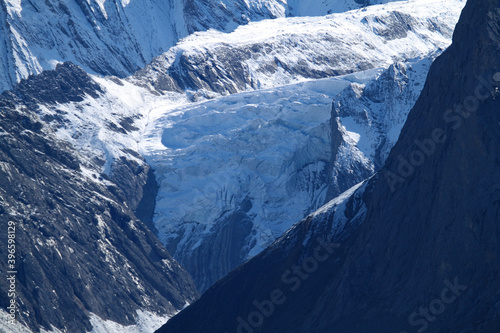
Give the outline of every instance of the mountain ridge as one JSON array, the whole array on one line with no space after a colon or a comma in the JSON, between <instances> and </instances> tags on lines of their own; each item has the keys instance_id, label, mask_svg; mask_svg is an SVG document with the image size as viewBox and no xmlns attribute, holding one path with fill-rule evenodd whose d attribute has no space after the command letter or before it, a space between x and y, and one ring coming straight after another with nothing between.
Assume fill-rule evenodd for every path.
<instances>
[{"instance_id":1,"label":"mountain ridge","mask_svg":"<svg viewBox=\"0 0 500 333\"><path fill-rule=\"evenodd\" d=\"M94 74L126 77L143 67L155 57L160 55L182 38L197 31L212 29L229 32L239 25L254 21L283 17L290 15L287 2L279 0L266 1L258 0L245 1L241 0L226 0L218 2L209 2L197 0L169 0L162 2L150 0L73 0L69 1L55 0L40 1L26 0L5 0L0 3L0 18L2 16L0 52L0 92L11 88L22 79L32 74L38 74L45 70L54 69L57 63L70 61ZM316 15L325 14L328 8L336 8L340 11L351 9L360 8L360 4L353 0L346 1L329 0ZM306 8L293 11L295 15L301 16Z\"/></svg>"}]
</instances>

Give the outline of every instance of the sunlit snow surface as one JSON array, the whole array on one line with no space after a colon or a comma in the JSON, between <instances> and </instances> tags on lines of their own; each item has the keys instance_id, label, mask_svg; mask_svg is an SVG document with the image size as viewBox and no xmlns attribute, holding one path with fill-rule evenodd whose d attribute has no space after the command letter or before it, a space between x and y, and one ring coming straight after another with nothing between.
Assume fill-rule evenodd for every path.
<instances>
[{"instance_id":1,"label":"sunlit snow surface","mask_svg":"<svg viewBox=\"0 0 500 333\"><path fill-rule=\"evenodd\" d=\"M232 33L224 33L213 30L193 34L183 39L174 47L147 66L137 81L148 82L159 89L173 89L164 87L165 82L174 81L182 86L202 88L227 93L241 92L250 88L265 89L310 79L324 78L379 67L387 67L395 61L417 58L447 47L464 2L457 0L443 0L439 1L420 0L399 2L373 6L363 9L317 17L295 17L255 22L239 27Z\"/></svg>"},{"instance_id":2,"label":"sunlit snow surface","mask_svg":"<svg viewBox=\"0 0 500 333\"><path fill-rule=\"evenodd\" d=\"M90 321L93 327L91 333L110 333L114 332L127 333L150 333L154 332L167 322L172 316L159 316L153 313L138 310L136 318L136 325L125 326L109 320L104 320L92 313Z\"/></svg>"},{"instance_id":3,"label":"sunlit snow surface","mask_svg":"<svg viewBox=\"0 0 500 333\"><path fill-rule=\"evenodd\" d=\"M325 15L331 12L340 12L361 7L355 0L221 0L217 1L197 0L164 0L160 1L144 0L70 0L33 1L19 0L3 0L4 5L0 7L0 15L4 22L0 26L0 91L8 89L19 80L31 74L39 74L42 70L53 68L59 62L70 61L96 73L110 73L125 75L132 73L172 46L181 38L194 31L203 31L211 28L223 31L231 31L241 24L264 19L289 16ZM372 0L372 4L391 0Z\"/></svg>"}]
</instances>

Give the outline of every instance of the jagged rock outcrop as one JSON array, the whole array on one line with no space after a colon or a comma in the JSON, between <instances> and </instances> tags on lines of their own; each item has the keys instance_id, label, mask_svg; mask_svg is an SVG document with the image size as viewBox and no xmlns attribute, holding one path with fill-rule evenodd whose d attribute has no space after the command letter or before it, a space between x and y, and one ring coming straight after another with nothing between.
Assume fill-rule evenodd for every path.
<instances>
[{"instance_id":1,"label":"jagged rock outcrop","mask_svg":"<svg viewBox=\"0 0 500 333\"><path fill-rule=\"evenodd\" d=\"M500 173L499 169L500 143L500 56L500 3L496 0L469 0L457 26L452 45L432 66L424 88L382 170L369 181L298 224L267 250L232 273L206 292L201 299L168 322L159 332L319 332L424 332L497 332L500 328L500 257L500 242L497 236L500 231ZM330 246L323 238L330 236Z\"/></svg>"},{"instance_id":2,"label":"jagged rock outcrop","mask_svg":"<svg viewBox=\"0 0 500 333\"><path fill-rule=\"evenodd\" d=\"M3 230L7 230L7 222L14 222L16 234L16 258L17 320L36 332L53 327L66 332L89 332L92 328L89 318L92 313L104 320L111 320L124 325L134 325L138 310L163 315L171 315L196 298L197 293L190 277L169 254L152 232L135 216L134 211L143 210L142 218L147 221L153 210L140 202L148 198L148 192L154 190L154 185L147 185L149 169L122 159L120 172L108 177L101 173L102 163L85 158L71 145L59 139L48 124L49 119L42 120L39 115L40 107L80 102L87 96L98 96L101 92L99 86L82 70L71 64L62 64L57 68L21 82L15 89L0 95L0 222ZM3 278L0 284L0 306L6 310L8 303L8 282ZM7 237L1 237L0 247L7 250ZM3 272L10 270L3 259L0 266Z\"/></svg>"},{"instance_id":3,"label":"jagged rock outcrop","mask_svg":"<svg viewBox=\"0 0 500 333\"><path fill-rule=\"evenodd\" d=\"M365 84L352 83L335 98L333 103L331 123L332 133L332 157L330 162L329 189L327 198L330 199L372 175L383 166L390 151L396 142L409 113L419 96L425 82L427 74L435 56L406 62L397 62L390 66L374 79Z\"/></svg>"}]
</instances>

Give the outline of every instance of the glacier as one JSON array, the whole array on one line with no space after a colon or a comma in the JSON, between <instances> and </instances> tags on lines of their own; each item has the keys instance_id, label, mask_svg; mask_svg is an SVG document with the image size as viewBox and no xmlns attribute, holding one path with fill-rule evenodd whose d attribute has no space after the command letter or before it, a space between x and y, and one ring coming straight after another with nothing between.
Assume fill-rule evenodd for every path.
<instances>
[{"instance_id":1,"label":"glacier","mask_svg":"<svg viewBox=\"0 0 500 333\"><path fill-rule=\"evenodd\" d=\"M432 59L424 58L411 62L394 64L388 69L381 68L328 79L314 80L276 88L240 93L170 109L156 109L152 113L139 145L140 152L154 169L160 188L157 200L155 223L160 238L167 248L195 278L203 290L215 281L214 269L202 266L217 262L218 269L232 270L231 263L244 262L265 249L297 221L297 216L303 218L346 189L373 174L378 168L397 138L412 104L416 101ZM378 94L379 100L372 101L371 91L385 89L385 93ZM339 142L332 139L332 130L342 137ZM358 96L352 95L353 87L357 90ZM230 232L232 237L219 237ZM220 275L228 272L216 271Z\"/></svg>"},{"instance_id":2,"label":"glacier","mask_svg":"<svg viewBox=\"0 0 500 333\"><path fill-rule=\"evenodd\" d=\"M252 23L228 33L214 31L198 32L184 39L143 70L128 78L91 76L104 90L98 98L87 96L83 102L41 107L40 117L60 120L50 122L59 138L74 145L85 159L101 161L102 173L85 169L89 179L104 179L113 175L113 164L123 158L145 167L144 157L154 170L159 186L154 222L159 237L171 253L194 277L200 290L204 290L235 267L260 252L296 222L355 184L372 175L381 165L398 136L407 114L418 96L432 60L450 44L453 30L464 2L418 0L408 5L404 2L395 2L322 17L306 17L268 20ZM218 68L222 71L206 82L220 83L219 87L199 84L179 89L155 89L155 84L170 68L188 77L203 78L198 68ZM220 59L254 63L241 73ZM280 56L280 70L271 73L258 64L272 63L276 55ZM233 49L244 49L253 44L257 51L250 52L247 58L234 58ZM326 30L335 37L329 46L323 45L322 33ZM249 73L258 84L250 85L239 79ZM196 67L182 67L178 54ZM371 59L363 71L356 65L364 59ZM402 32L397 29L403 22L413 23ZM320 65L310 59L323 59ZM260 51L268 47L270 55ZM295 66L302 65L300 73ZM328 71L329 66L338 70Z\"/></svg>"},{"instance_id":3,"label":"glacier","mask_svg":"<svg viewBox=\"0 0 500 333\"><path fill-rule=\"evenodd\" d=\"M352 81L363 82L370 74L362 73L349 77L326 79L255 92L241 93L172 110L155 119L147 129L140 145L140 152L154 168L160 188L157 200L155 225L163 242L184 267L191 270L198 279L206 279L203 286L208 288L214 273L195 266L188 258L196 258L204 254L212 257L205 262L221 261L217 267L231 269L235 261L243 261L260 252L297 221L297 216L303 216L323 204L326 198L331 150L329 122L332 98ZM223 239L217 245L206 242L230 231L225 228L240 230Z\"/></svg>"}]
</instances>

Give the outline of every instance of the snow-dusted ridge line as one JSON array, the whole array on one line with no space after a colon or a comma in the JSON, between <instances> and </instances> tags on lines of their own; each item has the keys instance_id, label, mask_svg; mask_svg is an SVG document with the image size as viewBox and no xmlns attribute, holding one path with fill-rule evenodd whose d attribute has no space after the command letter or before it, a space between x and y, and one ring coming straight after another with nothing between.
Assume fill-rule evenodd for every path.
<instances>
[{"instance_id":1,"label":"snow-dusted ridge line","mask_svg":"<svg viewBox=\"0 0 500 333\"><path fill-rule=\"evenodd\" d=\"M1 34L2 46L0 57L0 68L4 67L6 72L0 73L0 91L6 90L21 79L33 74L39 74L42 70L53 69L58 62L71 61L83 67L90 72L126 76L143 66L155 56L166 50L178 40L177 35L186 36L188 31L180 24L174 29L169 22L174 15L182 18L182 12L170 7L171 3L178 0L171 0L159 3L148 0L136 0L123 2L96 0L80 1L72 0L68 1L53 0L49 1L10 1L5 5L0 6L0 14L5 21Z\"/></svg>"},{"instance_id":2,"label":"snow-dusted ridge line","mask_svg":"<svg viewBox=\"0 0 500 333\"><path fill-rule=\"evenodd\" d=\"M127 76L140 68L173 45L180 39L196 31L203 31L211 28L223 31L230 31L243 24L264 19L289 16L324 15L330 12L339 12L361 7L355 0L327 0L313 6L308 6L294 0L225 0L217 1L195 0L166 0L162 1L144 0L58 0L36 1L4 0L0 6L0 16L3 22L0 29L0 91L7 90L21 79L33 74L39 74L42 70L54 69L58 62L71 61L93 73ZM367 4L383 2L388 0L371 0Z\"/></svg>"},{"instance_id":3,"label":"snow-dusted ridge line","mask_svg":"<svg viewBox=\"0 0 500 333\"><path fill-rule=\"evenodd\" d=\"M282 18L249 23L229 33L212 30L195 33L181 40L176 46L157 58L149 65L130 79L134 82L160 91L176 91L193 90L197 96L212 96L214 92L226 94L256 89L271 88L304 80L328 77L379 67L387 67L394 62L420 57L448 47L454 28L465 2L458 0L418 0L409 2L396 2L368 7L364 9L318 17L304 17Z\"/></svg>"},{"instance_id":4,"label":"snow-dusted ridge line","mask_svg":"<svg viewBox=\"0 0 500 333\"><path fill-rule=\"evenodd\" d=\"M319 17L294 17L270 19L254 22L241 26L229 33L212 29L205 31L196 32L180 40L172 49L183 49L187 51L197 48L202 49L210 49L219 44L241 45L261 43L289 34L296 34L311 35L317 33L332 31L332 27L342 33L346 33L347 37L352 37L357 32L348 29L356 22L368 25L373 29L384 27L383 21L378 21L376 17L383 18L385 13L398 12L414 16L416 18L440 18L444 20L449 19L457 20L454 14L456 3L461 3L465 6L465 1L459 0L406 0L371 6L366 8L353 10L346 12L332 14ZM439 7L445 4L450 5L445 10ZM347 25L339 26L339 21ZM444 42L450 42L443 39Z\"/></svg>"},{"instance_id":5,"label":"snow-dusted ridge line","mask_svg":"<svg viewBox=\"0 0 500 333\"><path fill-rule=\"evenodd\" d=\"M334 208L344 203L362 186L366 183L366 180L365 180L352 187L344 192L321 207L310 215L309 216L313 218L316 218L331 211Z\"/></svg>"}]
</instances>

